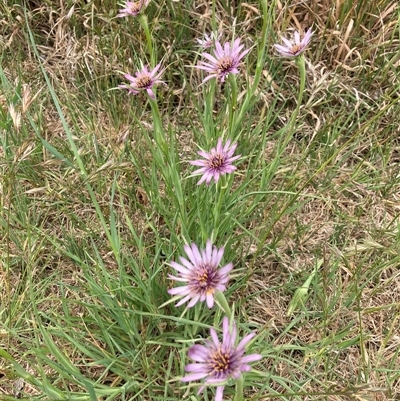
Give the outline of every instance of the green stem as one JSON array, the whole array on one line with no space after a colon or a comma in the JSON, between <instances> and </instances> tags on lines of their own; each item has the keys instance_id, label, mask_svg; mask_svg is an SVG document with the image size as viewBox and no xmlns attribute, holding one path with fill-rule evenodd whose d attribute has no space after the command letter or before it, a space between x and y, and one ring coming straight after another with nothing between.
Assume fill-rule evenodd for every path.
<instances>
[{"instance_id":1,"label":"green stem","mask_svg":"<svg viewBox=\"0 0 400 401\"><path fill-rule=\"evenodd\" d=\"M211 20L212 32L215 32L215 34L217 30L216 15L216 0L213 0L212 3L212 18Z\"/></svg>"},{"instance_id":2,"label":"green stem","mask_svg":"<svg viewBox=\"0 0 400 401\"><path fill-rule=\"evenodd\" d=\"M296 119L301 105L305 88L306 77L305 60L304 56L300 55L298 58L297 56L295 60L297 67L298 65L300 76L300 86L298 96L296 109L294 114L292 117L292 124L291 128L293 128Z\"/></svg>"},{"instance_id":3,"label":"green stem","mask_svg":"<svg viewBox=\"0 0 400 401\"><path fill-rule=\"evenodd\" d=\"M213 223L214 236L216 237L218 236L219 222L223 200L224 198L225 191L227 187L228 186L224 176L221 176L219 182L216 186L216 191L217 193L219 188L218 199L218 200L215 204L213 218L214 216L214 225Z\"/></svg>"},{"instance_id":4,"label":"green stem","mask_svg":"<svg viewBox=\"0 0 400 401\"><path fill-rule=\"evenodd\" d=\"M227 301L225 296L221 291L217 291L215 294L215 299L217 304L220 308L226 315L231 323L232 320L232 312L230 307Z\"/></svg>"},{"instance_id":5,"label":"green stem","mask_svg":"<svg viewBox=\"0 0 400 401\"><path fill-rule=\"evenodd\" d=\"M214 134L213 136L214 130L213 113L215 98L215 89L216 83L214 78L210 83L210 85L207 85L204 90L207 91L205 95L205 123L204 125L207 142L207 147L211 144L214 139Z\"/></svg>"},{"instance_id":6,"label":"green stem","mask_svg":"<svg viewBox=\"0 0 400 401\"><path fill-rule=\"evenodd\" d=\"M236 392L235 396L234 401L242 401L244 400L243 396L244 386L244 381L243 376L240 376L239 379L236 380Z\"/></svg>"},{"instance_id":7,"label":"green stem","mask_svg":"<svg viewBox=\"0 0 400 401\"><path fill-rule=\"evenodd\" d=\"M268 28L272 13L270 12L271 2L267 0L261 0L261 4L263 12L263 23L260 40L258 48L256 70L255 68L254 79L252 85L247 92L243 102L238 113L233 130L230 134L231 134L235 142L238 140L238 136L236 136L236 132L240 126L251 101L253 98L261 79L263 69L265 68L265 56L264 58L269 29Z\"/></svg>"},{"instance_id":8,"label":"green stem","mask_svg":"<svg viewBox=\"0 0 400 401\"><path fill-rule=\"evenodd\" d=\"M162 151L166 156L168 153L168 145L165 139L162 124L162 122L158 106L157 101L152 99L149 96L150 105L151 105L153 121L154 127L155 139L158 146Z\"/></svg>"},{"instance_id":9,"label":"green stem","mask_svg":"<svg viewBox=\"0 0 400 401\"><path fill-rule=\"evenodd\" d=\"M296 57L295 62L299 69L300 77L300 85L298 95L296 108L288 124L284 130L287 134L282 143L279 150L280 155L284 150L291 139L295 130L295 125L299 111L302 101L305 88L306 77L305 60L303 55L299 55L301 56Z\"/></svg>"},{"instance_id":10,"label":"green stem","mask_svg":"<svg viewBox=\"0 0 400 401\"><path fill-rule=\"evenodd\" d=\"M232 131L235 113L237 106L237 86L235 76L232 74L228 74L228 79L230 84L231 92L231 96L229 108L229 133L233 132Z\"/></svg>"},{"instance_id":11,"label":"green stem","mask_svg":"<svg viewBox=\"0 0 400 401\"><path fill-rule=\"evenodd\" d=\"M142 13L138 15L138 18L140 23L145 33L147 44L147 48L150 58L151 62L151 66L153 69L156 63L155 56L155 55L153 51L153 46L151 34L149 28L147 15Z\"/></svg>"}]
</instances>

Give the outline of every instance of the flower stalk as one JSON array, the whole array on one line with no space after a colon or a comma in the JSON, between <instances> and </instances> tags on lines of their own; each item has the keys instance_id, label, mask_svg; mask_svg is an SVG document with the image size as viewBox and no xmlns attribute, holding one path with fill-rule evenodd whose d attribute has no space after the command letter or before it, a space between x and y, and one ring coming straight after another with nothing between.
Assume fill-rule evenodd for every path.
<instances>
[{"instance_id":1,"label":"flower stalk","mask_svg":"<svg viewBox=\"0 0 400 401\"><path fill-rule=\"evenodd\" d=\"M225 197L225 193L228 186L227 180L223 176L220 181L216 186L215 194L218 199L215 203L213 215L214 221L213 225L214 229L214 234L216 238L218 236L218 232L220 225L220 218L223 201Z\"/></svg>"},{"instance_id":2,"label":"flower stalk","mask_svg":"<svg viewBox=\"0 0 400 401\"><path fill-rule=\"evenodd\" d=\"M147 50L150 57L151 63L153 65L156 63L155 56L153 49L153 43L148 23L148 19L146 14L141 13L138 17L140 23L145 33L147 46Z\"/></svg>"},{"instance_id":3,"label":"flower stalk","mask_svg":"<svg viewBox=\"0 0 400 401\"><path fill-rule=\"evenodd\" d=\"M286 147L292 137L295 130L295 126L298 114L301 106L304 93L305 89L306 78L305 59L303 54L302 54L295 58L295 62L299 70L300 80L300 84L298 93L296 109L292 115L290 120L288 124L288 132L286 137L282 145L282 150Z\"/></svg>"},{"instance_id":4,"label":"flower stalk","mask_svg":"<svg viewBox=\"0 0 400 401\"><path fill-rule=\"evenodd\" d=\"M166 157L168 156L168 145L165 139L164 130L163 131L162 121L160 113L157 102L156 100L149 97L149 101L151 106L154 127L155 139L158 146Z\"/></svg>"},{"instance_id":5,"label":"flower stalk","mask_svg":"<svg viewBox=\"0 0 400 401\"><path fill-rule=\"evenodd\" d=\"M232 131L234 120L234 118L237 106L237 85L235 77L233 74L229 74L228 78L230 85L231 93L231 97L229 105L229 132L233 132Z\"/></svg>"},{"instance_id":6,"label":"flower stalk","mask_svg":"<svg viewBox=\"0 0 400 401\"><path fill-rule=\"evenodd\" d=\"M243 376L240 376L236 381L236 392L235 396L234 401L243 401L244 399L244 381Z\"/></svg>"}]
</instances>

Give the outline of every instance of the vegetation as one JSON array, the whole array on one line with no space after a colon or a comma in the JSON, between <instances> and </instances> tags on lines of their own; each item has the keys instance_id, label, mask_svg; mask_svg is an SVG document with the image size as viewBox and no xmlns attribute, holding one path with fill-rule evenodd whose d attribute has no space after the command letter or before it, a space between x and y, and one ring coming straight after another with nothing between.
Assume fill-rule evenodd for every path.
<instances>
[{"instance_id":1,"label":"vegetation","mask_svg":"<svg viewBox=\"0 0 400 401\"><path fill-rule=\"evenodd\" d=\"M245 400L395 400L400 398L400 311L399 233L400 10L397 0L289 1L151 1L139 16L116 17L123 4L113 0L6 0L0 4L1 91L0 98L0 203L0 400L212 400L216 389L210 385L198 396L198 383L182 383L190 347L208 338L212 326L220 336L223 317L232 312L241 337L256 332L247 349L264 357L243 375ZM230 310L200 302L192 308L178 307L167 291L178 285L167 276L176 273L169 264L184 255L184 244L196 243L203 250L208 239L225 250L221 265L234 264L225 294ZM239 38L249 51L241 60L238 74L230 74L223 83L215 78L202 83L208 72L195 68L204 57L196 39L209 32L221 32L223 42ZM237 143L234 173L224 175L218 183L199 184L190 161L199 159L198 150L211 151L220 137ZM117 85L129 84L123 74L133 75L145 65L154 68L159 62L164 70L152 100L144 91L134 95ZM299 58L282 58L273 45L312 27L311 43ZM224 390L224 400L241 399L231 379Z\"/></svg>"}]
</instances>

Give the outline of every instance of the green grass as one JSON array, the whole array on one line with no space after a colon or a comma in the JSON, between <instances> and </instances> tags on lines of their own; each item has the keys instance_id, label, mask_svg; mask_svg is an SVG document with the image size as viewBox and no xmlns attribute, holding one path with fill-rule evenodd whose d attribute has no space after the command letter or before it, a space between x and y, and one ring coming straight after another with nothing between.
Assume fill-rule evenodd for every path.
<instances>
[{"instance_id":1,"label":"green grass","mask_svg":"<svg viewBox=\"0 0 400 401\"><path fill-rule=\"evenodd\" d=\"M190 310L175 307L166 289L171 288L169 261L179 261L185 243L195 242L202 248L208 238L225 249L223 262L235 264L226 294L241 336L252 331L258 332L248 351L264 355L245 376L245 400L395 400L400 397L399 312L399 122L399 9L396 1L361 2L268 3L264 11L259 2L151 2L146 12L153 41L153 55L149 55L146 37L137 18L114 18L120 6L114 1L93 1L83 5L48 0L42 2L14 0L1 5L0 134L1 201L0 226L0 400L213 400L214 387L197 396L198 386L181 383L189 347L209 336L209 327L220 327L224 312L217 307L209 310L203 303ZM232 102L232 82L200 84L203 75L193 67L202 57L194 39L215 24L229 40L234 32L251 50L236 77L238 104ZM198 177L191 177L198 147L209 150L220 136L238 141L238 170L225 181L226 187L197 185ZM306 55L306 85L301 105L297 103L300 73L293 60L279 58L272 47L296 25L316 31ZM145 95L130 96L117 88L126 72L132 74L152 58L163 65L166 84L157 86L157 102L151 103ZM224 399L236 399L233 381L225 388Z\"/></svg>"}]
</instances>

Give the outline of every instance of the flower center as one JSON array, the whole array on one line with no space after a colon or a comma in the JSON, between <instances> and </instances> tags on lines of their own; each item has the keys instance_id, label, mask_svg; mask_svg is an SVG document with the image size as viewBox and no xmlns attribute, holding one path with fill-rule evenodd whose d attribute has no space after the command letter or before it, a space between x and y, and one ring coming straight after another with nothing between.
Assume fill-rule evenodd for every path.
<instances>
[{"instance_id":1,"label":"flower center","mask_svg":"<svg viewBox=\"0 0 400 401\"><path fill-rule=\"evenodd\" d=\"M290 52L294 55L295 55L302 50L303 46L300 44L295 44L295 46L294 44L290 50Z\"/></svg>"},{"instance_id":2,"label":"flower center","mask_svg":"<svg viewBox=\"0 0 400 401\"><path fill-rule=\"evenodd\" d=\"M217 67L218 65L218 72L220 73L224 73L228 72L232 69L233 63L233 58L230 56L223 56L218 62Z\"/></svg>"},{"instance_id":3,"label":"flower center","mask_svg":"<svg viewBox=\"0 0 400 401\"><path fill-rule=\"evenodd\" d=\"M208 167L214 169L219 169L223 166L225 161L225 157L220 153L214 153L208 161Z\"/></svg>"},{"instance_id":4,"label":"flower center","mask_svg":"<svg viewBox=\"0 0 400 401\"><path fill-rule=\"evenodd\" d=\"M217 374L227 374L231 364L230 361L230 355L229 353L225 351L225 352L220 349L218 349L211 357L210 366L212 369L212 373Z\"/></svg>"},{"instance_id":5,"label":"flower center","mask_svg":"<svg viewBox=\"0 0 400 401\"><path fill-rule=\"evenodd\" d=\"M150 87L152 83L152 78L148 75L144 75L142 76L136 80L136 84L137 88L142 89Z\"/></svg>"},{"instance_id":6,"label":"flower center","mask_svg":"<svg viewBox=\"0 0 400 401\"><path fill-rule=\"evenodd\" d=\"M141 4L142 2L140 1L136 1L138 2L134 2L129 6L130 10L134 13L139 13L141 9Z\"/></svg>"},{"instance_id":7,"label":"flower center","mask_svg":"<svg viewBox=\"0 0 400 401\"><path fill-rule=\"evenodd\" d=\"M198 270L196 271L195 275L191 281L191 284L195 291L202 293L211 294L215 293L215 280L217 271L215 266L207 264L203 266L199 266Z\"/></svg>"}]
</instances>

